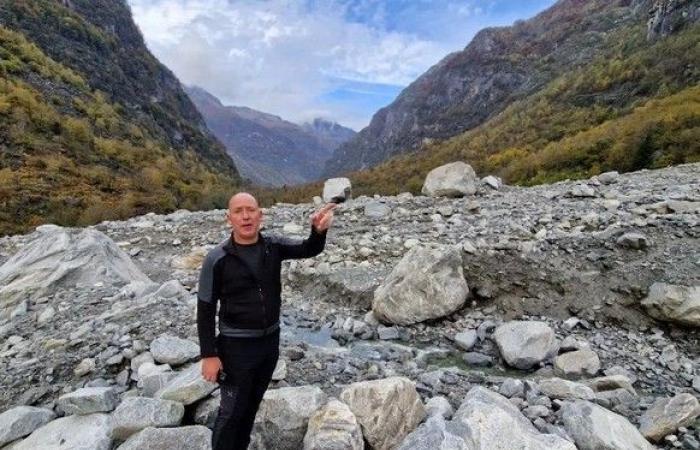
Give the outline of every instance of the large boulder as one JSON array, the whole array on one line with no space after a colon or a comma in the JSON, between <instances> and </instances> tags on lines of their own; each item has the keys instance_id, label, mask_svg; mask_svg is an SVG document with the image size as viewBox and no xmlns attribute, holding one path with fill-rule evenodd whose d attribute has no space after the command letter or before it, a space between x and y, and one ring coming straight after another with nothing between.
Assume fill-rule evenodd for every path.
<instances>
[{"instance_id":1,"label":"large boulder","mask_svg":"<svg viewBox=\"0 0 700 450\"><path fill-rule=\"evenodd\" d=\"M649 315L657 319L696 327L700 327L700 286L685 286L662 283L653 283L649 289L648 296L640 302L645 308Z\"/></svg>"},{"instance_id":2,"label":"large boulder","mask_svg":"<svg viewBox=\"0 0 700 450\"><path fill-rule=\"evenodd\" d=\"M27 436L40 427L54 419L56 415L53 411L47 409L30 406L17 406L0 414L0 447L17 439Z\"/></svg>"},{"instance_id":3,"label":"large boulder","mask_svg":"<svg viewBox=\"0 0 700 450\"><path fill-rule=\"evenodd\" d=\"M190 450L211 450L211 431L206 427L198 425L175 428L158 428L150 427L132 436L117 449L120 450L162 450L167 449Z\"/></svg>"},{"instance_id":4,"label":"large boulder","mask_svg":"<svg viewBox=\"0 0 700 450\"><path fill-rule=\"evenodd\" d=\"M325 181L322 196L324 202L330 202L335 197L340 197L346 200L350 199L352 195L352 189L350 179L343 177L332 178Z\"/></svg>"},{"instance_id":5,"label":"large boulder","mask_svg":"<svg viewBox=\"0 0 700 450\"><path fill-rule=\"evenodd\" d=\"M116 391L113 387L87 387L62 395L58 400L57 405L67 414L73 414L84 415L99 412L110 412L114 410L119 401L118 395Z\"/></svg>"},{"instance_id":6,"label":"large boulder","mask_svg":"<svg viewBox=\"0 0 700 450\"><path fill-rule=\"evenodd\" d=\"M463 274L461 251L453 246L441 245L433 248L427 247L414 247L408 251L375 292L372 306L375 316L382 322L403 325L407 325L444 316L452 313L463 306L468 294L468 286Z\"/></svg>"},{"instance_id":7,"label":"large boulder","mask_svg":"<svg viewBox=\"0 0 700 450\"><path fill-rule=\"evenodd\" d=\"M662 398L656 401L644 414L640 419L640 432L647 438L655 442L659 442L666 436L675 432L678 428L690 425L700 416L700 404L696 398L692 395L687 393L682 393L670 398Z\"/></svg>"},{"instance_id":8,"label":"large boulder","mask_svg":"<svg viewBox=\"0 0 700 450\"><path fill-rule=\"evenodd\" d=\"M654 448L627 419L589 401L579 400L572 403L565 403L560 412L566 431L574 440L580 450L653 450Z\"/></svg>"},{"instance_id":9,"label":"large boulder","mask_svg":"<svg viewBox=\"0 0 700 450\"><path fill-rule=\"evenodd\" d=\"M362 428L364 437L371 446L378 450L385 450L392 449L401 443L406 436L424 419L426 412L413 382L403 377L391 377L383 379L353 383L344 389L341 394L341 400L347 404L356 417Z\"/></svg>"},{"instance_id":10,"label":"large boulder","mask_svg":"<svg viewBox=\"0 0 700 450\"><path fill-rule=\"evenodd\" d=\"M135 281L151 283L149 279L109 237L94 229L76 229L64 228L52 225L45 225L38 228L34 239L23 247L0 267L0 317L6 317L20 300L45 296L60 287L92 286L96 283L122 285Z\"/></svg>"},{"instance_id":11,"label":"large boulder","mask_svg":"<svg viewBox=\"0 0 700 450\"><path fill-rule=\"evenodd\" d=\"M361 428L356 418L345 403L332 399L309 419L307 431L303 443L304 450L364 450L364 443Z\"/></svg>"},{"instance_id":12,"label":"large boulder","mask_svg":"<svg viewBox=\"0 0 700 450\"><path fill-rule=\"evenodd\" d=\"M557 344L554 332L546 323L535 321L510 321L498 327L494 333L494 338L501 354L507 364L513 367L524 370L532 368L555 354L557 349Z\"/></svg>"},{"instance_id":13,"label":"large boulder","mask_svg":"<svg viewBox=\"0 0 700 450\"><path fill-rule=\"evenodd\" d=\"M198 345L192 341L167 334L163 334L151 342L150 351L155 361L164 364L169 364L172 366L180 365L199 357L200 353L200 349Z\"/></svg>"},{"instance_id":14,"label":"large boulder","mask_svg":"<svg viewBox=\"0 0 700 450\"><path fill-rule=\"evenodd\" d=\"M184 406L180 403L172 401L159 399L154 399L142 397L128 397L119 405L113 413L113 437L117 439L124 440L136 433L148 427L170 427L179 425L184 415Z\"/></svg>"},{"instance_id":15,"label":"large boulder","mask_svg":"<svg viewBox=\"0 0 700 450\"><path fill-rule=\"evenodd\" d=\"M265 393L256 417L251 444L253 449L269 449L290 450L302 448L309 420L315 411L326 403L327 397L317 386L302 386L300 387L288 387L269 390Z\"/></svg>"},{"instance_id":16,"label":"large boulder","mask_svg":"<svg viewBox=\"0 0 700 450\"><path fill-rule=\"evenodd\" d=\"M484 450L495 449L506 449L517 448L532 450L576 450L575 446L570 442L555 435L540 433L524 415L507 399L499 394L482 387L478 386L470 390L454 416L454 420L461 421L469 430L469 434L474 444L474 449Z\"/></svg>"},{"instance_id":17,"label":"large boulder","mask_svg":"<svg viewBox=\"0 0 700 450\"><path fill-rule=\"evenodd\" d=\"M192 404L206 397L217 388L219 384L206 381L201 374L201 362L198 362L183 370L164 387L155 393L154 397L169 400L176 401L188 405Z\"/></svg>"},{"instance_id":18,"label":"large boulder","mask_svg":"<svg viewBox=\"0 0 700 450\"><path fill-rule=\"evenodd\" d=\"M429 418L414 431L406 437L397 450L471 450L476 448L470 436L470 429L460 421L447 421L440 415L436 415Z\"/></svg>"},{"instance_id":19,"label":"large boulder","mask_svg":"<svg viewBox=\"0 0 700 450\"><path fill-rule=\"evenodd\" d=\"M463 162L459 161L438 167L430 171L426 177L422 190L422 194L429 196L439 196L458 197L475 194L477 187L478 179L471 166Z\"/></svg>"},{"instance_id":20,"label":"large boulder","mask_svg":"<svg viewBox=\"0 0 700 450\"><path fill-rule=\"evenodd\" d=\"M86 415L72 415L54 420L37 429L27 438L12 447L13 450L56 450L75 449L112 450L112 439L111 434L112 424L110 415L100 413Z\"/></svg>"}]
</instances>

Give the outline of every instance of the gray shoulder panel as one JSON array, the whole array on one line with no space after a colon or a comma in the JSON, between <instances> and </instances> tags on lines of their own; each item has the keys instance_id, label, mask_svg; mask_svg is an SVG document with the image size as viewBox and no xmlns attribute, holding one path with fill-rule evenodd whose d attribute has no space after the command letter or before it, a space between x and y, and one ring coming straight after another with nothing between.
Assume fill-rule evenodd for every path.
<instances>
[{"instance_id":1,"label":"gray shoulder panel","mask_svg":"<svg viewBox=\"0 0 700 450\"><path fill-rule=\"evenodd\" d=\"M224 242L210 251L205 258L201 269L198 286L198 299L202 301L211 303L216 302L217 298L213 298L214 282L214 268L216 263L226 254L223 248Z\"/></svg>"}]
</instances>

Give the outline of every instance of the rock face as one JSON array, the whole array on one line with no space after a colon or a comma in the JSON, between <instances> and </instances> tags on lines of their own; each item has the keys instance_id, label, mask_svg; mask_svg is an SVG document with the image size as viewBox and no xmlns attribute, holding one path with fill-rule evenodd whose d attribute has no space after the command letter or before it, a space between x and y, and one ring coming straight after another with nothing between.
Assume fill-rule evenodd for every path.
<instances>
[{"instance_id":1,"label":"rock face","mask_svg":"<svg viewBox=\"0 0 700 450\"><path fill-rule=\"evenodd\" d=\"M533 450L545 450L549 449L566 450L575 450L575 445L557 436L548 434L541 434L523 414L511 403L504 397L483 387L476 387L471 389L454 416L454 420L459 421L467 427L470 435L473 440L475 449L504 449L513 448L513 444L517 443L518 447Z\"/></svg>"},{"instance_id":2,"label":"rock face","mask_svg":"<svg viewBox=\"0 0 700 450\"><path fill-rule=\"evenodd\" d=\"M663 283L653 283L649 289L649 292L646 298L642 300L642 304L650 315L660 320L673 322L696 327L700 327L700 286L682 286Z\"/></svg>"},{"instance_id":3,"label":"rock face","mask_svg":"<svg viewBox=\"0 0 700 450\"><path fill-rule=\"evenodd\" d=\"M666 435L674 433L678 428L690 425L700 416L700 404L696 398L690 394L679 394L671 398L663 398L656 401L644 414L640 420L640 432L647 438L655 442L661 441Z\"/></svg>"},{"instance_id":4,"label":"rock face","mask_svg":"<svg viewBox=\"0 0 700 450\"><path fill-rule=\"evenodd\" d=\"M370 445L378 450L388 450L397 446L422 421L426 414L425 409L416 390L414 383L403 377L393 377L379 380L354 383L343 390L341 394L341 400L348 405L362 427L364 437Z\"/></svg>"},{"instance_id":5,"label":"rock face","mask_svg":"<svg viewBox=\"0 0 700 450\"><path fill-rule=\"evenodd\" d=\"M98 283L119 283L126 284L133 281L149 282L148 277L135 266L127 254L122 251L112 240L99 231L92 229L71 229L47 225L39 228L33 241L24 247L0 267L0 317L7 314L20 300L28 297L36 298L50 293L61 287L72 286L92 286Z\"/></svg>"},{"instance_id":6,"label":"rock face","mask_svg":"<svg viewBox=\"0 0 700 450\"><path fill-rule=\"evenodd\" d=\"M55 413L51 410L29 406L18 406L0 414L0 447L13 441L28 435L38 428L42 426L55 418Z\"/></svg>"},{"instance_id":7,"label":"rock face","mask_svg":"<svg viewBox=\"0 0 700 450\"><path fill-rule=\"evenodd\" d=\"M316 410L326 403L327 397L318 387L304 386L300 387L291 387L268 390L265 394L256 417L251 443L251 448L261 450L271 448L286 450L298 449L302 447L307 430L309 420Z\"/></svg>"},{"instance_id":8,"label":"rock face","mask_svg":"<svg viewBox=\"0 0 700 450\"><path fill-rule=\"evenodd\" d=\"M354 415L345 403L333 399L320 409L309 419L308 428L303 443L304 450L364 450L364 444L361 428Z\"/></svg>"},{"instance_id":9,"label":"rock face","mask_svg":"<svg viewBox=\"0 0 700 450\"><path fill-rule=\"evenodd\" d=\"M464 303L468 294L468 287L463 275L461 253L455 246L438 246L434 248L415 247L410 249L375 292L372 306L375 316L383 322L402 325L406 325L445 316L459 309Z\"/></svg>"},{"instance_id":10,"label":"rock face","mask_svg":"<svg viewBox=\"0 0 700 450\"><path fill-rule=\"evenodd\" d=\"M116 409L113 414L113 436L117 439L124 440L128 438L133 434L138 432L148 427L170 427L179 425L184 415L184 406L180 403L172 401L139 397L130 397L125 399Z\"/></svg>"},{"instance_id":11,"label":"rock face","mask_svg":"<svg viewBox=\"0 0 700 450\"><path fill-rule=\"evenodd\" d=\"M627 419L606 409L586 401L581 400L566 404L562 407L561 414L566 431L574 440L580 450L653 450L653 447Z\"/></svg>"},{"instance_id":12,"label":"rock face","mask_svg":"<svg viewBox=\"0 0 700 450\"><path fill-rule=\"evenodd\" d=\"M38 449L49 450L77 449L81 448L99 450L110 450L112 446L111 429L111 417L106 414L98 413L89 415L73 415L57 419L48 423L35 431L28 437L15 446L12 450L34 450Z\"/></svg>"},{"instance_id":13,"label":"rock face","mask_svg":"<svg viewBox=\"0 0 700 450\"><path fill-rule=\"evenodd\" d=\"M198 425L176 428L157 428L149 427L131 437L118 448L121 450L159 450L166 449L211 450L211 432L208 428Z\"/></svg>"},{"instance_id":14,"label":"rock face","mask_svg":"<svg viewBox=\"0 0 700 450\"><path fill-rule=\"evenodd\" d=\"M467 195L473 195L476 191L476 184L478 180L474 171L471 166L463 162L454 162L436 168L430 171L426 177L422 190L423 195L434 196L461 197Z\"/></svg>"},{"instance_id":15,"label":"rock face","mask_svg":"<svg viewBox=\"0 0 700 450\"><path fill-rule=\"evenodd\" d=\"M512 321L499 326L494 333L494 338L502 356L510 366L520 369L530 369L546 359L550 358L556 352L556 339L553 331L546 323L533 321Z\"/></svg>"}]
</instances>

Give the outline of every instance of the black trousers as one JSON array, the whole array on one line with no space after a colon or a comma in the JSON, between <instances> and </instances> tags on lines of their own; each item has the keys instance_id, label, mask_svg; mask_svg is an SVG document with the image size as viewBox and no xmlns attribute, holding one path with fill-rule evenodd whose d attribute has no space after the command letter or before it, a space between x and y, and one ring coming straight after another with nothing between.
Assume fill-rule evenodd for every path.
<instances>
[{"instance_id":1,"label":"black trousers","mask_svg":"<svg viewBox=\"0 0 700 450\"><path fill-rule=\"evenodd\" d=\"M256 413L271 379L279 356L279 330L270 335L257 338L232 338L219 335L217 339L217 349L222 362L225 378L220 381L221 401L212 436L212 450L244 450L248 447Z\"/></svg>"}]
</instances>

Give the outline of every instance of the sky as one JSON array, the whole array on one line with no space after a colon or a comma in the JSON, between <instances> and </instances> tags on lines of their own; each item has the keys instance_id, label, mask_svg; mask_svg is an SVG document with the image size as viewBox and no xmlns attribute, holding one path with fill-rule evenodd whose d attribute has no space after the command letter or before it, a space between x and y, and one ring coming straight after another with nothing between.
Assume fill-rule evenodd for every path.
<instances>
[{"instance_id":1,"label":"sky","mask_svg":"<svg viewBox=\"0 0 700 450\"><path fill-rule=\"evenodd\" d=\"M463 49L480 29L491 26L511 25L515 20L529 18L553 4L555 0L388 0L128 0L135 19L152 53L176 74L183 84L200 86L218 97L225 105L246 106L276 115L299 124L319 116L358 130L365 127L378 109L391 103L405 87L448 54Z\"/></svg>"}]
</instances>

